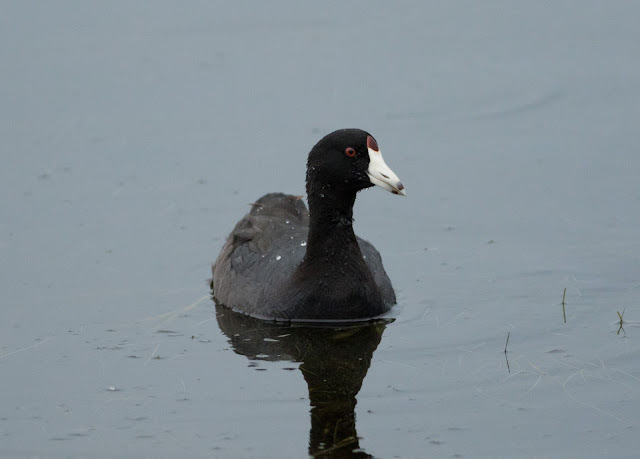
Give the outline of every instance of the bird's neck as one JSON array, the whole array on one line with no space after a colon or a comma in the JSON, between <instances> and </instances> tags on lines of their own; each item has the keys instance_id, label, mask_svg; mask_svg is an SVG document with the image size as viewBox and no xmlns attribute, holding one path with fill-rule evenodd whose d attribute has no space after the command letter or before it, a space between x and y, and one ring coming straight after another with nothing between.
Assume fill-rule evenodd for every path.
<instances>
[{"instance_id":1,"label":"bird's neck","mask_svg":"<svg viewBox=\"0 0 640 459\"><path fill-rule=\"evenodd\" d=\"M320 259L337 261L345 256L357 254L361 256L352 224L353 220L353 208L356 197L356 192L347 192L337 193L326 184L315 188L308 189L308 197L310 220L306 254L305 258L313 257L315 259Z\"/></svg>"}]
</instances>

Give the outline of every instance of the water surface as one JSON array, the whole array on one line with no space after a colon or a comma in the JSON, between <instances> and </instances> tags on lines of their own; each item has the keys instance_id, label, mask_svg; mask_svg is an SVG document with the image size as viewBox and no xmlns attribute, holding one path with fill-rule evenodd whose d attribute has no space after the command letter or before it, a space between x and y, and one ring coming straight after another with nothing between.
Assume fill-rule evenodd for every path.
<instances>
[{"instance_id":1,"label":"water surface","mask_svg":"<svg viewBox=\"0 0 640 459\"><path fill-rule=\"evenodd\" d=\"M0 318L0 455L300 457L329 448L382 457L503 455L636 455L640 390L640 260L637 125L640 115L637 2L495 2L357 2L346 4L159 2L149 3L5 2L0 17L0 124L3 164L0 170L0 276L2 283ZM272 190L303 195L306 153L322 135L341 127L360 127L375 134L387 161L407 187L406 199L375 189L361 193L355 207L356 232L379 248L399 299L392 322L338 330L285 330L244 321L211 303L206 285L209 269L229 231L257 197ZM561 303L565 287L566 324Z\"/></svg>"}]
</instances>

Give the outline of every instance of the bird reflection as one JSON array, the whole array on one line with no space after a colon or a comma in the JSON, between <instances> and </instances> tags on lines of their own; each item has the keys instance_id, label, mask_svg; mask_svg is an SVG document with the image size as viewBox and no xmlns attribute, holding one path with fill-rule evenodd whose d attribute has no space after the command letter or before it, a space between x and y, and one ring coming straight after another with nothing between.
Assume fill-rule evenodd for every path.
<instances>
[{"instance_id":1,"label":"bird reflection","mask_svg":"<svg viewBox=\"0 0 640 459\"><path fill-rule=\"evenodd\" d=\"M360 449L355 417L356 396L360 389L364 378L370 366L372 356L380 341L386 325L392 321L388 319L361 323L334 325L289 324L264 321L236 313L217 304L216 308L218 325L230 341L235 352L253 360L257 358L268 361L288 361L301 362L299 367L308 386L311 409L311 424L309 442L309 455L316 457L372 457Z\"/></svg>"}]
</instances>

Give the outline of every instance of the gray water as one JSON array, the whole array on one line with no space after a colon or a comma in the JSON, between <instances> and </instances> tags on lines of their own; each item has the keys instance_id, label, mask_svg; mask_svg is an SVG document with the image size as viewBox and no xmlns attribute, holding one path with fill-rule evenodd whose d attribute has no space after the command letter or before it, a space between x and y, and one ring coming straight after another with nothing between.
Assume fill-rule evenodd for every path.
<instances>
[{"instance_id":1,"label":"gray water","mask_svg":"<svg viewBox=\"0 0 640 459\"><path fill-rule=\"evenodd\" d=\"M506 455L636 455L640 444L640 211L638 125L640 118L640 3L588 1L496 2L138 2L4 2L0 3L0 129L2 148L0 219L0 456L130 456L301 457L324 450L382 457ZM343 127L361 127L376 136L386 160L407 187L406 199L373 188L360 194L355 207L356 232L379 248L399 299L392 322L336 330L287 328L248 321L212 304L206 284L211 265L231 228L256 198L269 190L303 194L306 153L322 135ZM561 304L565 287L566 324Z\"/></svg>"}]
</instances>

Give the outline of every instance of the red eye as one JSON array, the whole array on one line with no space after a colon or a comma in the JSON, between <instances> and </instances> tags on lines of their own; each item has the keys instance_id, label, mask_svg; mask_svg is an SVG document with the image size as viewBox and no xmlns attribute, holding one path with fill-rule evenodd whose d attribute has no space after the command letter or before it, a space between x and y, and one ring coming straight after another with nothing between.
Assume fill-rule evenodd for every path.
<instances>
[{"instance_id":1,"label":"red eye","mask_svg":"<svg viewBox=\"0 0 640 459\"><path fill-rule=\"evenodd\" d=\"M354 157L356 156L356 152L354 148L348 147L345 151L346 156L350 157Z\"/></svg>"}]
</instances>

